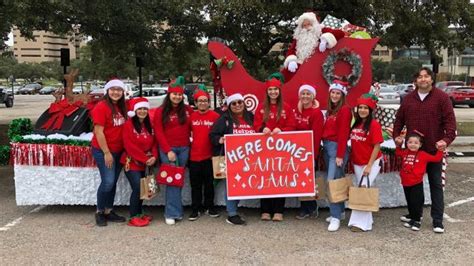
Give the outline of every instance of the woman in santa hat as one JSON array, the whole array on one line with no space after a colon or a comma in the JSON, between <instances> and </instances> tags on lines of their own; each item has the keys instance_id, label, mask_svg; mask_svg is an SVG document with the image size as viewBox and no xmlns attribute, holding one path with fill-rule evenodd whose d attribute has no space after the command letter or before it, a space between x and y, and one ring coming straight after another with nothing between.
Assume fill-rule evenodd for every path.
<instances>
[{"instance_id":1,"label":"woman in santa hat","mask_svg":"<svg viewBox=\"0 0 474 266\"><path fill-rule=\"evenodd\" d=\"M354 166L354 172L357 179L357 186L363 177L365 177L362 181L362 186L367 186L367 181L372 186L381 168L380 165L382 154L380 150L380 146L383 141L382 130L381 126L373 117L373 113L377 105L378 98L372 94L363 94L357 101L357 110L355 114L355 122L352 127L350 135L351 145L351 159ZM368 231L372 230L373 219L372 212L352 210L350 219L348 224L352 231L356 232L361 231Z\"/></svg>"},{"instance_id":2,"label":"woman in santa hat","mask_svg":"<svg viewBox=\"0 0 474 266\"><path fill-rule=\"evenodd\" d=\"M324 120L323 114L319 108L316 99L316 87L309 84L302 84L298 91L298 96L299 100L297 106L293 111L295 118L295 130L310 130L313 132L314 160L317 162L319 154L320 145L323 128ZM310 217L318 217L318 208L316 200L308 200L306 201L301 201L301 207L299 213L295 218L301 220Z\"/></svg>"},{"instance_id":3,"label":"woman in santa hat","mask_svg":"<svg viewBox=\"0 0 474 266\"><path fill-rule=\"evenodd\" d=\"M91 113L92 120L94 125L94 133L91 144L92 148L92 153L99 169L101 180L97 193L97 211L95 215L97 226L106 226L108 222L125 222L125 218L116 214L113 210L113 205L115 196L117 180L122 169L120 162L120 158L123 150L122 131L123 125L126 120L126 114L127 110L125 100L125 94L126 88L124 83L116 78L106 83L105 88L105 94L103 98L94 108Z\"/></svg>"},{"instance_id":4,"label":"woman in santa hat","mask_svg":"<svg viewBox=\"0 0 474 266\"><path fill-rule=\"evenodd\" d=\"M154 124L155 136L158 142L159 148L159 154L161 163L174 163L177 161L179 166L183 167L187 164L189 156L191 128L190 117L193 112L192 108L184 103L184 77L179 76L176 80L172 81L168 89L168 93L164 100L163 104L156 110L154 118ZM165 222L169 225L174 225L177 220L183 220L183 214L182 199L181 192L182 188L174 186L166 186L165 199L166 197L165 208Z\"/></svg>"},{"instance_id":5,"label":"woman in santa hat","mask_svg":"<svg viewBox=\"0 0 474 266\"><path fill-rule=\"evenodd\" d=\"M128 116L132 118L125 123L123 130L124 152L121 158L121 163L125 165L125 173L132 189L130 197L130 204L129 209L130 213L129 226L135 226L139 227L148 225L153 218L149 215L144 214L142 207L143 200L140 199L140 179L145 177L145 167L153 167L158 156L157 148L151 123L148 113L150 105L147 99L142 97L130 100L129 104L131 111L128 112Z\"/></svg>"},{"instance_id":6,"label":"woman in santa hat","mask_svg":"<svg viewBox=\"0 0 474 266\"><path fill-rule=\"evenodd\" d=\"M261 132L267 135L276 134L282 131L289 131L294 130L295 126L294 116L291 107L283 101L282 93L281 89L283 85L283 76L279 73L274 73L267 79L266 84L267 89L264 102L258 106L255 112L254 128L256 132ZM285 198L270 198L268 199L261 199L261 220L266 221L272 220L271 216L273 213L273 221L282 221L285 202Z\"/></svg>"},{"instance_id":7,"label":"woman in santa hat","mask_svg":"<svg viewBox=\"0 0 474 266\"><path fill-rule=\"evenodd\" d=\"M344 176L344 170L348 157L347 143L349 138L350 129L352 118L352 113L350 107L346 105L347 87L347 82L336 80L329 86L329 93L325 124L324 125L322 138L323 142L323 154L327 169L326 180L332 180L340 178ZM329 224L328 231L334 232L338 230L340 226L340 220L344 218L344 213L345 205L343 201L340 203L329 203L330 215L326 220Z\"/></svg>"}]
</instances>

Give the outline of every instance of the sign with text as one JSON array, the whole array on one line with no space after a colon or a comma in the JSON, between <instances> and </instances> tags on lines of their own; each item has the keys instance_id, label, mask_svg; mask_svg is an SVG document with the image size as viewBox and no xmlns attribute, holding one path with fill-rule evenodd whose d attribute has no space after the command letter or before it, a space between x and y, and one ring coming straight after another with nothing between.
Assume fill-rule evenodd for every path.
<instances>
[{"instance_id":1,"label":"sign with text","mask_svg":"<svg viewBox=\"0 0 474 266\"><path fill-rule=\"evenodd\" d=\"M271 198L286 197L315 196L315 188L313 140L312 131L296 131L292 132L284 132L267 136L260 134L226 135L225 140L227 184L227 196L230 200L241 199Z\"/></svg>"}]
</instances>

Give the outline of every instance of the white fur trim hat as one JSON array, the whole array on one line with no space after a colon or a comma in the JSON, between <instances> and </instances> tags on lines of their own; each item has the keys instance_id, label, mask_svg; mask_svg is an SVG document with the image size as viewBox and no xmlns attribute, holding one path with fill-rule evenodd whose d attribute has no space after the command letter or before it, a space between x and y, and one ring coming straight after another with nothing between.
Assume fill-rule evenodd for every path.
<instances>
[{"instance_id":1,"label":"white fur trim hat","mask_svg":"<svg viewBox=\"0 0 474 266\"><path fill-rule=\"evenodd\" d=\"M145 108L150 109L150 105L148 99L141 97L137 98L134 98L130 100L130 111L126 112L129 117L134 117L136 114L136 110L138 110L140 108Z\"/></svg>"},{"instance_id":2,"label":"white fur trim hat","mask_svg":"<svg viewBox=\"0 0 474 266\"><path fill-rule=\"evenodd\" d=\"M116 79L112 79L106 83L104 88L104 92L107 93L108 89L112 88L113 87L119 87L123 89L125 93L126 89L127 91L125 84L120 80Z\"/></svg>"},{"instance_id":3,"label":"white fur trim hat","mask_svg":"<svg viewBox=\"0 0 474 266\"><path fill-rule=\"evenodd\" d=\"M235 93L235 94L230 95L226 100L227 105L229 105L234 101L240 100L244 101L244 100L243 96L239 93Z\"/></svg>"},{"instance_id":4,"label":"white fur trim hat","mask_svg":"<svg viewBox=\"0 0 474 266\"><path fill-rule=\"evenodd\" d=\"M329 91L334 90L338 90L345 94L346 96L348 92L347 91L347 87L338 82L335 81L335 82L330 85L329 90Z\"/></svg>"},{"instance_id":5,"label":"white fur trim hat","mask_svg":"<svg viewBox=\"0 0 474 266\"><path fill-rule=\"evenodd\" d=\"M308 84L304 84L300 86L298 93L298 95L301 94L302 91L307 90L315 96L316 96L316 89L312 86Z\"/></svg>"},{"instance_id":6,"label":"white fur trim hat","mask_svg":"<svg viewBox=\"0 0 474 266\"><path fill-rule=\"evenodd\" d=\"M297 24L300 28L302 25L304 20L308 20L314 25L316 23L320 23L317 20L316 14L313 12L306 12L301 15L300 16L297 21Z\"/></svg>"}]
</instances>

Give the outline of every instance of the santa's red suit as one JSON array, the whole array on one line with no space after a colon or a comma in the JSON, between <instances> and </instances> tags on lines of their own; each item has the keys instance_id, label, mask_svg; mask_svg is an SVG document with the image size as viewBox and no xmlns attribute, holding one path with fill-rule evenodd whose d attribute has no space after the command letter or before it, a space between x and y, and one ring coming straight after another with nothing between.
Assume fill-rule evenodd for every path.
<instances>
[{"instance_id":1,"label":"santa's red suit","mask_svg":"<svg viewBox=\"0 0 474 266\"><path fill-rule=\"evenodd\" d=\"M315 52L323 52L328 48L330 49L336 46L338 40L344 37L344 31L332 29L331 28L323 27L318 21L315 14L312 12L305 12L298 19L296 28L293 35L293 40L287 52L286 58L284 62L284 67L281 72L284 76L286 83L293 77L300 65L307 61ZM305 20L309 21L312 25L312 29L306 29L302 26Z\"/></svg>"}]
</instances>

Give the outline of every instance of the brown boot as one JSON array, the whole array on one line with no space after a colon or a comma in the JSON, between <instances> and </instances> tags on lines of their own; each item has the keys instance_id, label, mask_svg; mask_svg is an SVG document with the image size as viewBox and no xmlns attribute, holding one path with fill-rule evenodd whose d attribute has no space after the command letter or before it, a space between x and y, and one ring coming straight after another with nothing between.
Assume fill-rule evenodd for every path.
<instances>
[{"instance_id":1,"label":"brown boot","mask_svg":"<svg viewBox=\"0 0 474 266\"><path fill-rule=\"evenodd\" d=\"M261 220L264 221L270 221L271 219L271 217L269 213L262 213L261 216Z\"/></svg>"},{"instance_id":2,"label":"brown boot","mask_svg":"<svg viewBox=\"0 0 474 266\"><path fill-rule=\"evenodd\" d=\"M273 217L273 221L274 221L278 222L283 221L283 214L279 213L275 213Z\"/></svg>"}]
</instances>

